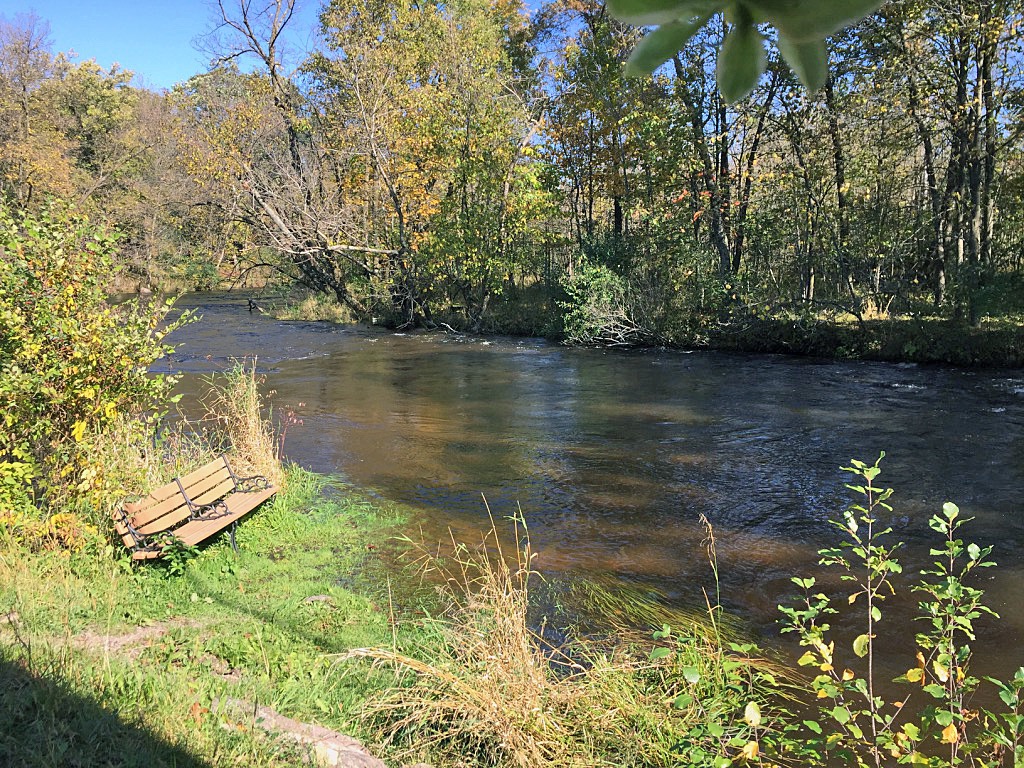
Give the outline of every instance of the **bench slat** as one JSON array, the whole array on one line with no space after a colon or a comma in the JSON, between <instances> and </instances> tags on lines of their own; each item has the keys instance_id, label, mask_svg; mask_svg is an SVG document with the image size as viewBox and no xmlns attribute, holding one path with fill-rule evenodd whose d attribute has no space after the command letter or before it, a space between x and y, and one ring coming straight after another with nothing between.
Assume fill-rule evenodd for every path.
<instances>
[{"instance_id":1,"label":"bench slat","mask_svg":"<svg viewBox=\"0 0 1024 768\"><path fill-rule=\"evenodd\" d=\"M201 542L221 530L227 527L254 509L261 503L277 492L275 488L270 488L265 490L254 492L232 494L226 501L229 509L229 514L210 519L192 520L171 532L188 545L194 545Z\"/></svg>"},{"instance_id":2,"label":"bench slat","mask_svg":"<svg viewBox=\"0 0 1024 768\"><path fill-rule=\"evenodd\" d=\"M193 486L204 487L204 482L212 475L220 475L229 476L224 457L219 458L190 473L179 478L182 485L191 496Z\"/></svg>"},{"instance_id":3,"label":"bench slat","mask_svg":"<svg viewBox=\"0 0 1024 768\"><path fill-rule=\"evenodd\" d=\"M162 503L133 518L132 525L141 534L146 535L168 529L176 525L189 516L190 510L179 492L177 496Z\"/></svg>"},{"instance_id":4,"label":"bench slat","mask_svg":"<svg viewBox=\"0 0 1024 768\"><path fill-rule=\"evenodd\" d=\"M125 504L124 508L132 526L138 534L145 536L168 531L184 543L191 546L199 543L232 524L275 494L278 490L274 486L254 491L235 491L235 480L226 456L221 457L180 478L180 484L176 481L156 489L139 501ZM127 547L133 550L132 557L136 560L147 560L162 556L162 548L139 550L134 536L116 511L114 517L115 528ZM181 492L182 486L195 507L209 506L222 499L227 514L190 520L191 510Z\"/></svg>"}]
</instances>

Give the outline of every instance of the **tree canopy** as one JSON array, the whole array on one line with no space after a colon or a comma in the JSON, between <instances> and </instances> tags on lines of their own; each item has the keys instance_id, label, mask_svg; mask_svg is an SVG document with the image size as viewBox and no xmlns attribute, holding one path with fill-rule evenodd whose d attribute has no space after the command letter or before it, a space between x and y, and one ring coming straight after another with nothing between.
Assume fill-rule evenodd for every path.
<instances>
[{"instance_id":1,"label":"tree canopy","mask_svg":"<svg viewBox=\"0 0 1024 768\"><path fill-rule=\"evenodd\" d=\"M282 32L295 21L294 0L218 5L210 70L160 94L133 87L130 74L52 52L44 22L32 16L0 24L0 194L8 207L32 211L58 196L121 230L125 283L207 287L254 279L296 281L341 303L354 318L395 324L543 331L561 314L584 339L698 343L707 324L828 315L862 323L885 317L953 318L977 324L995 311L1014 312L1021 260L1021 3L955 0L836 3L694 0L551 0L530 12L516 0L411 3L404 0L332 0L321 7L317 45L299 62L284 57ZM647 35L622 20L659 26Z\"/></svg>"}]
</instances>

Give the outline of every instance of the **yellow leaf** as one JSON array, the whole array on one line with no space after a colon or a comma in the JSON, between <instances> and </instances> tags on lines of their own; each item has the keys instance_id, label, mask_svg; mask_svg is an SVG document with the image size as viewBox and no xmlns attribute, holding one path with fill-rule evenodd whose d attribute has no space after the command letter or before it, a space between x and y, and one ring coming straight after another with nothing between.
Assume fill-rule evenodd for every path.
<instances>
[{"instance_id":1,"label":"yellow leaf","mask_svg":"<svg viewBox=\"0 0 1024 768\"><path fill-rule=\"evenodd\" d=\"M820 688L817 692L817 698L826 698L827 694L825 690Z\"/></svg>"},{"instance_id":2,"label":"yellow leaf","mask_svg":"<svg viewBox=\"0 0 1024 768\"><path fill-rule=\"evenodd\" d=\"M742 749L741 751L743 758L749 761L756 760L759 754L759 745L757 741L749 741Z\"/></svg>"},{"instance_id":3,"label":"yellow leaf","mask_svg":"<svg viewBox=\"0 0 1024 768\"><path fill-rule=\"evenodd\" d=\"M933 669L937 678L938 678L940 682L945 683L948 681L950 677L948 668L943 665L936 659L933 663Z\"/></svg>"},{"instance_id":4,"label":"yellow leaf","mask_svg":"<svg viewBox=\"0 0 1024 768\"><path fill-rule=\"evenodd\" d=\"M756 702L751 701L746 706L744 713L744 719L749 726L756 728L761 724L761 713L759 707Z\"/></svg>"},{"instance_id":5,"label":"yellow leaf","mask_svg":"<svg viewBox=\"0 0 1024 768\"><path fill-rule=\"evenodd\" d=\"M954 723L952 723L943 729L941 742L947 744L956 744L959 740L959 732Z\"/></svg>"},{"instance_id":6,"label":"yellow leaf","mask_svg":"<svg viewBox=\"0 0 1024 768\"><path fill-rule=\"evenodd\" d=\"M845 669L842 675L842 681L849 681L853 679L855 675L853 671L849 669Z\"/></svg>"},{"instance_id":7,"label":"yellow leaf","mask_svg":"<svg viewBox=\"0 0 1024 768\"><path fill-rule=\"evenodd\" d=\"M80 442L83 438L86 427L86 423L80 420L75 422L72 429L71 434L75 442Z\"/></svg>"}]
</instances>

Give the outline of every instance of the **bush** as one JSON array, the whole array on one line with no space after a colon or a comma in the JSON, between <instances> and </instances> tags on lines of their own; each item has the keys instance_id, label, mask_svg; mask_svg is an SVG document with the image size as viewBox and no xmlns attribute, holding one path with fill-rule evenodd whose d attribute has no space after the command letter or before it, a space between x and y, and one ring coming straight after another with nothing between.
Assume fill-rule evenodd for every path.
<instances>
[{"instance_id":1,"label":"bush","mask_svg":"<svg viewBox=\"0 0 1024 768\"><path fill-rule=\"evenodd\" d=\"M876 664L886 642L899 641L898 632L887 631L882 623L884 600L896 594L896 579L904 571L896 555L903 543L888 543L892 529L882 518L893 509L888 503L893 491L876 485L881 458L872 465L856 460L846 470L854 479L846 486L860 497L835 524L842 536L838 546L820 550L821 564L838 568L852 589L846 600L836 602L818 589L814 577L792 579L803 592L795 606L779 606L785 618L783 632L794 632L806 651L797 663L815 673L809 684L816 705L803 722L794 722L782 740L782 752L811 764L875 765L902 764L933 766L1020 766L1024 761L1024 667L1007 683L989 677L1007 711L995 713L979 708L973 698L982 681L970 672L971 648L979 618L998 616L983 603L984 591L972 585L979 569L991 566L991 548L964 541L962 528L971 519L961 517L959 507L948 502L929 519L929 527L940 535L940 543L928 551L933 560L910 590L917 594L922 629L915 633L916 653L906 672L893 681L901 686L895 695L884 684ZM841 612L859 619L864 630L848 645L832 640L831 625Z\"/></svg>"},{"instance_id":2,"label":"bush","mask_svg":"<svg viewBox=\"0 0 1024 768\"><path fill-rule=\"evenodd\" d=\"M0 202L0 398L7 406L0 420L0 510L27 512L57 500L76 502L96 491L103 468L90 459L89 441L122 415L151 417L166 406L171 378L147 373L150 365L171 350L161 342L166 334L188 320L185 316L168 325L164 323L172 303L144 305L136 301L115 305L108 302L104 290L114 274L116 234L59 203L51 203L37 214L17 213Z\"/></svg>"},{"instance_id":3,"label":"bush","mask_svg":"<svg viewBox=\"0 0 1024 768\"><path fill-rule=\"evenodd\" d=\"M631 346L658 343L659 335L651 329L634 291L628 281L606 266L581 260L573 274L562 282L568 299L561 305L565 309L564 328L566 343L589 346Z\"/></svg>"}]
</instances>

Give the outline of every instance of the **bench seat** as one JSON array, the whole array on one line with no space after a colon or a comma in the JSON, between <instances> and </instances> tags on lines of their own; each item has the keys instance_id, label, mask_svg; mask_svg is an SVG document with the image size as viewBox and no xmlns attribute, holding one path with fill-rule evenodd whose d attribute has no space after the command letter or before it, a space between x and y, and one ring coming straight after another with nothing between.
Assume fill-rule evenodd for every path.
<instances>
[{"instance_id":1,"label":"bench seat","mask_svg":"<svg viewBox=\"0 0 1024 768\"><path fill-rule=\"evenodd\" d=\"M139 501L127 504L113 513L115 528L136 561L160 558L170 536L188 546L199 544L224 529L230 527L231 544L235 547L234 528L238 520L274 495L278 489L261 476L237 477L225 455L206 465L155 490Z\"/></svg>"}]
</instances>

